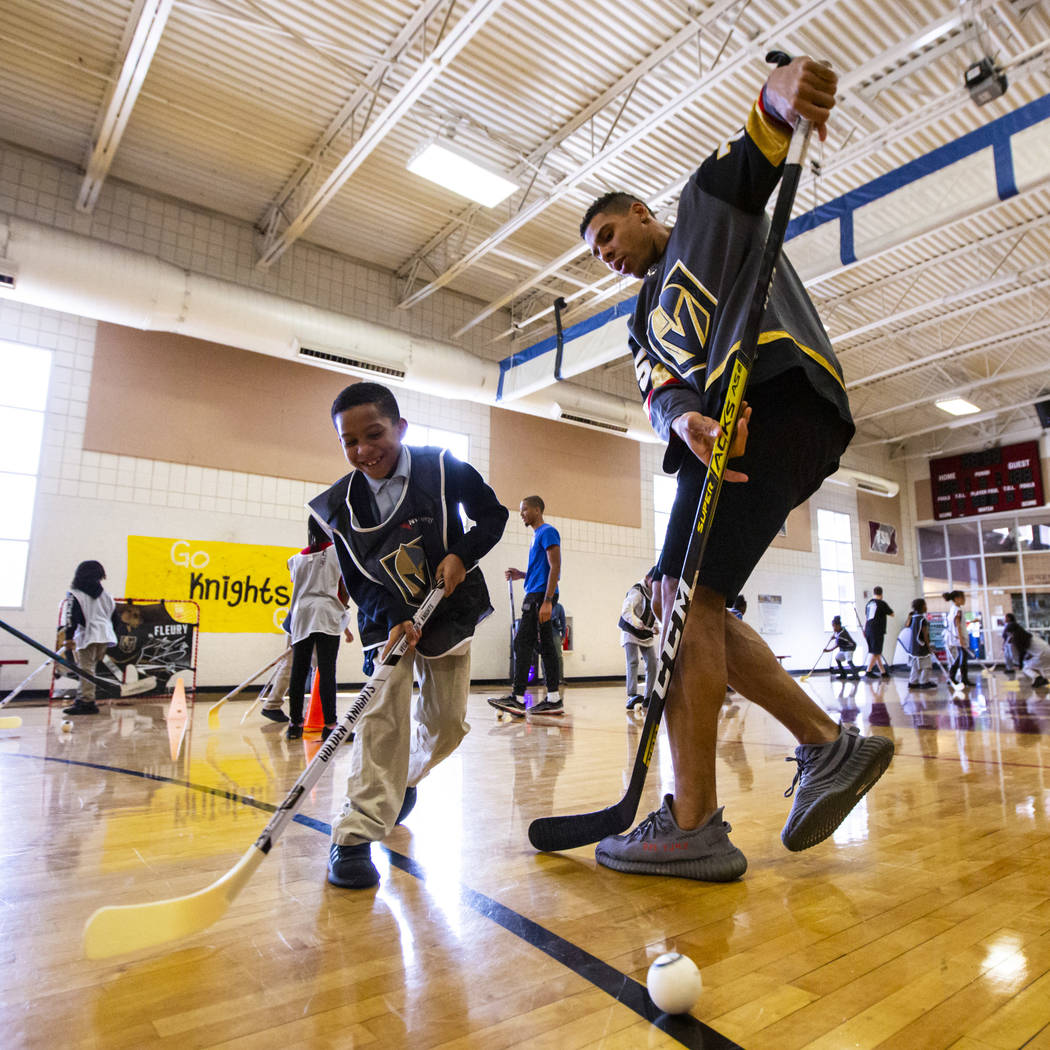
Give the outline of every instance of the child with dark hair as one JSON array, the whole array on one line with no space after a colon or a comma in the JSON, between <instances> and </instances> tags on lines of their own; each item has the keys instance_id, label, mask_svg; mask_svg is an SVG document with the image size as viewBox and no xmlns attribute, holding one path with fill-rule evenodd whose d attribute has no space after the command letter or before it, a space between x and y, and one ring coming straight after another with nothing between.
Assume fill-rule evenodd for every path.
<instances>
[{"instance_id":1,"label":"child with dark hair","mask_svg":"<svg viewBox=\"0 0 1050 1050\"><path fill-rule=\"evenodd\" d=\"M1007 674L1013 674L1019 665L1013 648L1012 639L1011 625L1017 622L1013 613L1007 612L1004 617L1002 640L1004 669Z\"/></svg>"},{"instance_id":2,"label":"child with dark hair","mask_svg":"<svg viewBox=\"0 0 1050 1050\"><path fill-rule=\"evenodd\" d=\"M968 637L963 610L966 595L960 590L946 591L942 596L949 606L946 616L945 643L952 658L948 673L951 681L960 683L968 688L974 685L968 678L968 664L969 658Z\"/></svg>"},{"instance_id":3,"label":"child with dark hair","mask_svg":"<svg viewBox=\"0 0 1050 1050\"><path fill-rule=\"evenodd\" d=\"M1004 637L1009 636L1009 641L1017 662L1026 676L1030 678L1034 687L1041 688L1048 686L1047 674L1050 674L1050 648L1042 638L1028 631L1014 620L1004 629Z\"/></svg>"},{"instance_id":4,"label":"child with dark hair","mask_svg":"<svg viewBox=\"0 0 1050 1050\"><path fill-rule=\"evenodd\" d=\"M346 589L358 609L359 632L364 650L385 656L404 635L411 650L396 666L357 724L345 801L333 820L328 882L347 889L376 886L380 877L370 857L371 842L382 840L413 809L417 784L457 747L470 728L465 719L470 680L470 645L477 624L493 610L478 562L500 540L509 514L478 472L442 448L410 448L401 444L407 425L391 392L379 384L364 382L345 388L334 401L331 416L351 472L309 503L310 511L334 542ZM439 581L446 595L421 631L411 623L416 609ZM413 669L420 680L420 694L413 711ZM461 506L474 524L466 531L459 511Z\"/></svg>"},{"instance_id":5,"label":"child with dark hair","mask_svg":"<svg viewBox=\"0 0 1050 1050\"><path fill-rule=\"evenodd\" d=\"M290 558L288 564L292 582L292 596L287 624L292 646L292 663L288 689L290 718L286 735L289 740L302 738L305 684L312 656L316 651L317 670L324 722L322 739L327 739L337 722L336 699L337 686L336 666L341 632L349 642L354 638L348 628L347 595L342 583L340 568L332 543L318 522L312 516L308 521L308 546Z\"/></svg>"},{"instance_id":6,"label":"child with dark hair","mask_svg":"<svg viewBox=\"0 0 1050 1050\"><path fill-rule=\"evenodd\" d=\"M97 560L82 561L76 568L65 603L64 620L56 647L73 653L76 665L89 674L94 675L108 648L118 641L111 621L115 608L114 599L103 589L101 581L107 577L104 568ZM85 715L100 713L95 698L95 683L81 676L78 682L77 693L74 703L62 711L68 715Z\"/></svg>"},{"instance_id":7,"label":"child with dark hair","mask_svg":"<svg viewBox=\"0 0 1050 1050\"><path fill-rule=\"evenodd\" d=\"M632 710L639 704L646 704L655 686L659 635L660 626L653 608L653 575L654 569L650 569L642 579L631 586L624 598L618 623L621 645L625 650L626 672L626 710ZM643 694L637 693L639 659L645 662L645 690Z\"/></svg>"},{"instance_id":8,"label":"child with dark hair","mask_svg":"<svg viewBox=\"0 0 1050 1050\"><path fill-rule=\"evenodd\" d=\"M853 662L853 654L856 649L856 644L849 632L843 625L839 616L834 616L831 621L832 631L832 637L828 646L822 651L829 652L836 650L835 658L837 665L837 674L840 679L847 679L847 671L850 677L859 678L859 670ZM846 667L842 665L846 660Z\"/></svg>"},{"instance_id":9,"label":"child with dark hair","mask_svg":"<svg viewBox=\"0 0 1050 1050\"><path fill-rule=\"evenodd\" d=\"M928 679L931 663L931 658L929 624L926 617L927 607L925 600L921 598L912 600L910 616L907 627L910 633L909 666L909 677L908 686L909 690L916 690L936 688L936 683Z\"/></svg>"}]
</instances>

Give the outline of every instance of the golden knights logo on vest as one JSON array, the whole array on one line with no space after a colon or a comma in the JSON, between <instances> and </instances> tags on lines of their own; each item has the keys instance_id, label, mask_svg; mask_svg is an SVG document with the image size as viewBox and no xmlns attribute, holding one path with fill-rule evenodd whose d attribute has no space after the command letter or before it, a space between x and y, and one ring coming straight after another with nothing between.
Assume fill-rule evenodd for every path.
<instances>
[{"instance_id":1,"label":"golden knights logo on vest","mask_svg":"<svg viewBox=\"0 0 1050 1050\"><path fill-rule=\"evenodd\" d=\"M409 619L435 585L435 571L447 552L447 511L443 450L432 448L413 448L409 450L410 472L401 497L385 521L375 522L366 476L354 470L309 503L310 509L325 524L333 539L344 579L365 579L394 598L400 619ZM435 657L451 652L468 643L478 622L492 611L481 569L474 565L454 593L440 602L441 616L433 617L425 626L417 650L422 656ZM363 647L368 650L385 642L391 625L368 618L358 602L358 625Z\"/></svg>"},{"instance_id":2,"label":"golden knights logo on vest","mask_svg":"<svg viewBox=\"0 0 1050 1050\"><path fill-rule=\"evenodd\" d=\"M381 558L380 562L391 580L398 588L404 601L409 604L418 605L434 585L421 539L417 537L408 544L402 543L393 551Z\"/></svg>"}]
</instances>

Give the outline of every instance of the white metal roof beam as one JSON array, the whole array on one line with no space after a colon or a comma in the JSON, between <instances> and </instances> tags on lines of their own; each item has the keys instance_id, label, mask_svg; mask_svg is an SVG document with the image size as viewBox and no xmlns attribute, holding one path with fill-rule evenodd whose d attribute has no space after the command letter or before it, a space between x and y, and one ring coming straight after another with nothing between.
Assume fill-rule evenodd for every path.
<instances>
[{"instance_id":1,"label":"white metal roof beam","mask_svg":"<svg viewBox=\"0 0 1050 1050\"><path fill-rule=\"evenodd\" d=\"M158 45L173 4L173 0L137 0L125 29L118 60L121 68L111 83L96 120L85 163L85 172L76 203L76 209L91 213L96 203Z\"/></svg>"},{"instance_id":2,"label":"white metal roof beam","mask_svg":"<svg viewBox=\"0 0 1050 1050\"><path fill-rule=\"evenodd\" d=\"M347 101L340 109L319 138L307 157L299 166L264 211L260 228L274 231L280 209L306 186L317 165L362 104L373 97L385 74L436 10L446 0L430 0L420 6L394 39L384 50Z\"/></svg>"},{"instance_id":3,"label":"white metal roof beam","mask_svg":"<svg viewBox=\"0 0 1050 1050\"><path fill-rule=\"evenodd\" d=\"M897 338L918 328L937 323L952 315L962 306L981 310L1007 299L1050 285L1050 277L1034 280L1033 276L1046 270L1050 263L1044 263L975 284L937 299L924 302L831 337L833 345L871 333L909 319L927 311L940 309L942 313L907 326L889 331L865 342L839 349L837 353L866 349L887 338ZM974 303L967 302L974 297L985 294L989 297Z\"/></svg>"},{"instance_id":4,"label":"white metal roof beam","mask_svg":"<svg viewBox=\"0 0 1050 1050\"><path fill-rule=\"evenodd\" d=\"M281 256L288 247L303 234L363 162L398 123L459 53L501 7L505 0L475 0L460 20L442 38L394 97L364 130L347 153L340 159L333 170L283 230L266 244L257 263L257 268L266 269Z\"/></svg>"},{"instance_id":5,"label":"white metal roof beam","mask_svg":"<svg viewBox=\"0 0 1050 1050\"><path fill-rule=\"evenodd\" d=\"M562 145L572 134L638 84L641 79L696 36L699 31L726 11L737 5L741 0L715 0L701 14L639 63L537 146L512 171L509 176L513 181L543 162L548 153ZM435 235L411 257L398 267L398 276L405 278L421 260L449 237L456 227L477 213L479 206L471 205Z\"/></svg>"},{"instance_id":6,"label":"white metal roof beam","mask_svg":"<svg viewBox=\"0 0 1050 1050\"><path fill-rule=\"evenodd\" d=\"M995 346L1004 346L1012 342L1037 336L1043 339L1046 329L1046 322L1044 318L1040 318L1035 321L1004 332L930 354L851 381L847 381L845 389L850 390L887 379L907 372L919 370L944 360L964 356L969 353Z\"/></svg>"},{"instance_id":7,"label":"white metal roof beam","mask_svg":"<svg viewBox=\"0 0 1050 1050\"><path fill-rule=\"evenodd\" d=\"M966 396L979 389L1004 383L1033 378L1032 367L1027 367L1010 372L997 374L960 385L948 390L942 390L911 401L897 404L866 414L854 415L854 422L858 424L898 412L909 410L941 400ZM1040 385L1045 381L1041 378L1037 378Z\"/></svg>"},{"instance_id":8,"label":"white metal roof beam","mask_svg":"<svg viewBox=\"0 0 1050 1050\"><path fill-rule=\"evenodd\" d=\"M993 419L1005 413L1032 406L1046 399L1045 393L1030 399L991 409L978 415L961 417L957 420L946 420L941 423L906 433L875 439L851 443L850 448L855 449L903 442L910 438L947 429L957 429L974 425Z\"/></svg>"},{"instance_id":9,"label":"white metal roof beam","mask_svg":"<svg viewBox=\"0 0 1050 1050\"><path fill-rule=\"evenodd\" d=\"M491 248L503 241L612 160L658 128L718 82L739 71L763 48L755 42L749 42L724 60L718 67L700 76L696 81L653 112L639 119L634 126L555 185L548 195L525 208L478 244L431 282L411 294L398 305L403 309L413 306L446 285L488 253ZM826 7L834 6L839 0L807 0L781 21L768 28L762 40L781 44L785 35L807 23Z\"/></svg>"},{"instance_id":10,"label":"white metal roof beam","mask_svg":"<svg viewBox=\"0 0 1050 1050\"><path fill-rule=\"evenodd\" d=\"M847 105L853 103L873 120L875 112L868 100L859 92L861 88L872 85L872 78L875 73L891 70L896 74L904 67L910 72L918 65L925 64L929 59L912 53L926 41L933 41L958 30L959 16L954 14L925 26L906 40L895 45L864 66L840 78L840 93L844 96L841 101ZM526 280L512 292L495 300L456 333L457 337L485 319L508 302L527 291L532 285ZM402 307L413 305L418 299L411 296L400 303ZM981 0L978 6L982 9L991 5L994 0ZM550 311L544 311L522 323L527 324ZM897 64L910 55L914 56L901 67ZM687 177L682 177L674 185L679 189ZM544 267L543 276L549 276L550 270ZM582 246L577 255L582 255L587 250ZM538 274L535 280L542 280Z\"/></svg>"}]
</instances>

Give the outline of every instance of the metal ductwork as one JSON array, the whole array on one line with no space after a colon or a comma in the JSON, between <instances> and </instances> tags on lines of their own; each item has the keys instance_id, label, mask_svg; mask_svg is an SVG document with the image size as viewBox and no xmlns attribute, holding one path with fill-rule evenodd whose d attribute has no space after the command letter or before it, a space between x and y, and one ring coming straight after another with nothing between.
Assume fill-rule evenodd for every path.
<instances>
[{"instance_id":1,"label":"metal ductwork","mask_svg":"<svg viewBox=\"0 0 1050 1050\"><path fill-rule=\"evenodd\" d=\"M144 330L166 331L357 375L367 375L431 395L496 405L501 367L460 348L194 272L134 250L12 216L0 215L0 244L5 244L12 284L0 287L0 294L31 305ZM504 407L529 414L614 431L638 441L657 442L640 404L564 381L547 390L517 399Z\"/></svg>"},{"instance_id":2,"label":"metal ductwork","mask_svg":"<svg viewBox=\"0 0 1050 1050\"><path fill-rule=\"evenodd\" d=\"M826 480L830 482L852 487L860 491L887 498L891 498L898 495L900 487L898 483L882 477L840 465L838 470Z\"/></svg>"}]
</instances>

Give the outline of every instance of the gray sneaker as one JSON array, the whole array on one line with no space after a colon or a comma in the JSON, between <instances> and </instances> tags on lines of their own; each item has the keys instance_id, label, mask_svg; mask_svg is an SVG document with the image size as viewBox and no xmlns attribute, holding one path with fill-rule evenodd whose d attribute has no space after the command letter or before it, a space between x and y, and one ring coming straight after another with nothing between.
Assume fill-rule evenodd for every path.
<instances>
[{"instance_id":1,"label":"gray sneaker","mask_svg":"<svg viewBox=\"0 0 1050 1050\"><path fill-rule=\"evenodd\" d=\"M726 882L738 879L746 871L747 862L742 852L729 841L728 836L731 826L722 819L723 808L717 809L707 823L697 829L683 830L675 822L671 809L672 795L665 795L661 809L651 813L634 829L626 835L605 837L596 845L595 855L598 863L621 872L671 876L714 882Z\"/></svg>"},{"instance_id":2,"label":"gray sneaker","mask_svg":"<svg viewBox=\"0 0 1050 1050\"><path fill-rule=\"evenodd\" d=\"M781 834L783 845L792 852L811 848L831 835L859 801L888 768L894 752L893 742L880 736L862 737L855 726L843 726L836 740L823 745L798 745L794 757L785 760L797 762L798 768L785 797L795 796L792 809Z\"/></svg>"},{"instance_id":3,"label":"gray sneaker","mask_svg":"<svg viewBox=\"0 0 1050 1050\"><path fill-rule=\"evenodd\" d=\"M564 707L560 698L555 701L545 699L532 705L528 710L528 714L545 715L564 715Z\"/></svg>"},{"instance_id":4,"label":"gray sneaker","mask_svg":"<svg viewBox=\"0 0 1050 1050\"><path fill-rule=\"evenodd\" d=\"M526 711L525 705L512 694L506 696L487 699L488 704L498 711L506 713L516 717L524 718Z\"/></svg>"}]
</instances>

